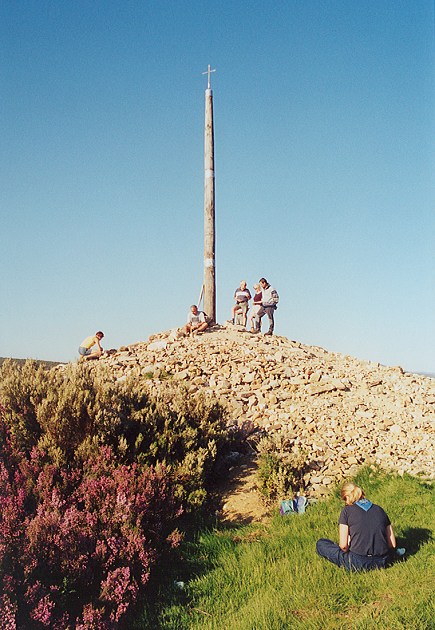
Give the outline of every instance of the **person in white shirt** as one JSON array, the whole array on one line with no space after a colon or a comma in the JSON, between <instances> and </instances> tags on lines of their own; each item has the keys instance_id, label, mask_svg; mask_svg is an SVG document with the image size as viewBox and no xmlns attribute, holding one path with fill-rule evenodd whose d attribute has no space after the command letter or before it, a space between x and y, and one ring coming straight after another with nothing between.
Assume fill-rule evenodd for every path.
<instances>
[{"instance_id":1,"label":"person in white shirt","mask_svg":"<svg viewBox=\"0 0 435 630\"><path fill-rule=\"evenodd\" d=\"M202 332L207 329L208 325L204 312L198 310L197 305L192 305L187 317L187 322L184 328L184 332L187 334L194 334Z\"/></svg>"},{"instance_id":2,"label":"person in white shirt","mask_svg":"<svg viewBox=\"0 0 435 630\"><path fill-rule=\"evenodd\" d=\"M274 311L276 310L279 299L278 293L275 288L271 286L265 278L262 278L258 281L262 289L262 305L257 314L255 321L255 328L252 332L257 335L261 330L261 320L264 315L267 315L269 320L269 329L264 335L273 335L274 327Z\"/></svg>"},{"instance_id":3,"label":"person in white shirt","mask_svg":"<svg viewBox=\"0 0 435 630\"><path fill-rule=\"evenodd\" d=\"M235 318L237 313L241 313L242 317L242 325L246 326L247 317L247 313L249 309L249 301L252 297L245 280L242 280L239 287L235 290L234 296L235 302L234 306L232 308L232 316L231 323L235 324Z\"/></svg>"}]
</instances>

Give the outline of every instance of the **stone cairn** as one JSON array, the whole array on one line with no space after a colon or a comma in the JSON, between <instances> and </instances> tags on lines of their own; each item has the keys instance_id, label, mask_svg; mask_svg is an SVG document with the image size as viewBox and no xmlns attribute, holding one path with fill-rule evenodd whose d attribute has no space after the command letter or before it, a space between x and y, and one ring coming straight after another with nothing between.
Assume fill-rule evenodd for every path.
<instances>
[{"instance_id":1,"label":"stone cairn","mask_svg":"<svg viewBox=\"0 0 435 630\"><path fill-rule=\"evenodd\" d=\"M327 495L329 486L355 473L362 464L367 462L380 468L434 479L434 457L435 379L405 372L401 367L389 367L303 344L278 336L251 335L229 324L225 327L216 325L201 335L186 338L179 328L151 336L146 342L139 342L110 351L99 360L108 366L117 380L124 380L128 377L144 378L154 391L165 377L184 382L192 395L199 392L212 396L227 408L231 425L237 425L248 436L260 430L273 434L285 435L290 449L307 451L311 469L304 478L310 496Z\"/></svg>"}]
</instances>

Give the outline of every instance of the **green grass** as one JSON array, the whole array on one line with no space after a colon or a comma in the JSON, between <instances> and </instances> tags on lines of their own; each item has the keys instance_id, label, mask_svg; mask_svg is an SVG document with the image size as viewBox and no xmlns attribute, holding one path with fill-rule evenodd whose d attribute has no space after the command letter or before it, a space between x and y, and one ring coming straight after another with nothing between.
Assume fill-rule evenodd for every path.
<instances>
[{"instance_id":1,"label":"green grass","mask_svg":"<svg viewBox=\"0 0 435 630\"><path fill-rule=\"evenodd\" d=\"M148 604L136 623L135 630L157 629L168 630L197 629L218 630L344 629L360 630L372 628L417 630L435 628L434 592L435 588L435 574L433 529L435 512L432 485L417 479L376 474L365 468L356 479L371 500L383 506L389 515L398 539L398 546L406 546L407 552L405 559L384 570L358 574L349 574L317 556L315 549L316 539L326 537L337 540L338 528L337 521L342 504L337 493L329 499L308 507L305 515L275 516L270 525L211 531L199 534L194 542L184 542L178 563L172 562L161 568L161 577L153 585ZM174 585L175 580L185 582L183 590Z\"/></svg>"}]
</instances>

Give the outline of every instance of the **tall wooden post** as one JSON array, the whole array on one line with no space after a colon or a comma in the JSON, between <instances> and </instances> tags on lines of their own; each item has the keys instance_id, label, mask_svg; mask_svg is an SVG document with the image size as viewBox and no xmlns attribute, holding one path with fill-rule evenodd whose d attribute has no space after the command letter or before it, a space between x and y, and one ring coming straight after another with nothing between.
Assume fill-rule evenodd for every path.
<instances>
[{"instance_id":1,"label":"tall wooden post","mask_svg":"<svg viewBox=\"0 0 435 630\"><path fill-rule=\"evenodd\" d=\"M204 166L205 170L204 193L204 311L210 317L213 322L216 322L216 289L215 266L215 182L214 159L214 135L213 112L213 96L210 84L210 73L216 71L210 69L210 65L208 65L208 71L202 74L208 74L208 86L205 92L205 139Z\"/></svg>"}]
</instances>

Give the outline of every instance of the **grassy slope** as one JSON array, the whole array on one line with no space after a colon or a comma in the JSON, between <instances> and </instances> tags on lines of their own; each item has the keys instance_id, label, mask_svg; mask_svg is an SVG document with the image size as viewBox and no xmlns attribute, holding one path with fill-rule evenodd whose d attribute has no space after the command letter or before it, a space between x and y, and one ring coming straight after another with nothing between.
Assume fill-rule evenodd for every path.
<instances>
[{"instance_id":1,"label":"grassy slope","mask_svg":"<svg viewBox=\"0 0 435 630\"><path fill-rule=\"evenodd\" d=\"M293 515L283 518L277 515L269 527L249 527L201 534L196 544L184 543L182 564L168 566L156 597L163 604L160 609L149 608L135 628L161 628L167 630L198 629L254 630L351 628L422 629L435 628L434 600L435 578L433 528L435 513L432 489L429 484L407 477L383 477L365 470L357 479L371 499L385 508L393 523L399 545L408 548L406 559L385 570L362 574L349 574L317 556L314 544L319 537L337 538L337 521L342 502L336 497L309 507L304 516ZM185 587L182 591L173 586L174 579L185 581Z\"/></svg>"}]
</instances>

